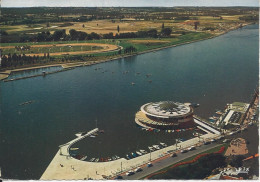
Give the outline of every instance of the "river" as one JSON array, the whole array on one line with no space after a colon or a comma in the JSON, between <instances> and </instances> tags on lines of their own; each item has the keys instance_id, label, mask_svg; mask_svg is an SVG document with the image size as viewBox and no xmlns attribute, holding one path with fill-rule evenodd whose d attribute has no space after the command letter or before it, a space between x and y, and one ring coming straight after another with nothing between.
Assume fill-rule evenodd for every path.
<instances>
[{"instance_id":1,"label":"river","mask_svg":"<svg viewBox=\"0 0 260 182\"><path fill-rule=\"evenodd\" d=\"M258 25L251 25L215 38L194 43L166 49L87 67L82 67L67 71L45 76L9 82L0 82L0 165L3 177L14 179L39 179L58 150L58 146L74 138L76 132L92 130L97 125L100 129L104 129L105 133L88 142L89 138L75 145L80 147L82 153L93 155L112 155L112 152L122 156L126 152L134 151L144 145L163 141L171 143L177 134L156 133L143 131L136 127L134 120L135 114L143 104L150 102L169 100L181 102L192 102L199 103L200 107L195 110L195 114L208 119L217 109L223 109L227 103L231 103L235 101L249 102L258 82L258 68L259 32ZM184 138L192 134L183 132L177 136ZM20 106L19 104L31 100L35 101L30 104ZM146 74L152 74L148 78ZM129 72L124 74L125 70Z\"/></svg>"}]
</instances>

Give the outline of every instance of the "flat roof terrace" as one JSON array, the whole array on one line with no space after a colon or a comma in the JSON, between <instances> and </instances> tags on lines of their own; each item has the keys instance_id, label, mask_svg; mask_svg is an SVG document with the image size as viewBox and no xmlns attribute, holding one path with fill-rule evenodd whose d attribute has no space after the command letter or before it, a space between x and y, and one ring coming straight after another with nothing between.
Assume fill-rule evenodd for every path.
<instances>
[{"instance_id":1,"label":"flat roof terrace","mask_svg":"<svg viewBox=\"0 0 260 182\"><path fill-rule=\"evenodd\" d=\"M184 116L190 114L192 111L192 109L188 106L184 104L176 102L168 101L162 101L160 102L148 103L142 106L141 109L142 112L148 115L159 118L176 118Z\"/></svg>"}]
</instances>

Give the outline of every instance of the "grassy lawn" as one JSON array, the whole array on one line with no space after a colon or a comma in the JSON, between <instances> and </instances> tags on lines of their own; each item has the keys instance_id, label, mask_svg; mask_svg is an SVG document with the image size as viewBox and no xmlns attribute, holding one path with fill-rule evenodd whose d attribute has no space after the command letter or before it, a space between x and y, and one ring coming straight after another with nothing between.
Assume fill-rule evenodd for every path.
<instances>
[{"instance_id":1,"label":"grassy lawn","mask_svg":"<svg viewBox=\"0 0 260 182\"><path fill-rule=\"evenodd\" d=\"M156 39L152 38L126 39L114 39L116 40L108 39L95 40L79 41L70 41L48 42L44 42L36 43L32 42L24 43L9 43L1 44L1 47L9 46L40 45L50 45L50 46L43 48L36 47L32 48L33 54L37 54L37 52L46 53L73 51L74 52L88 50L92 48L88 46L73 46L74 43L99 43L117 45L124 47L121 54L118 54L118 50L109 52L91 53L87 53L75 55L51 55L52 61L53 64L63 61L67 62L88 61L99 61L107 59L118 58L127 55L131 55L131 53L125 54L124 49L130 46L136 47L136 51L132 54L140 53L146 51L164 47L182 44L189 43L193 41L205 39L212 36L212 34L200 32L190 32L186 34L176 37ZM8 49L4 50L4 54L13 53L15 52L15 48ZM68 44L74 47L73 49L67 46L51 46L54 44ZM16 52L19 56L20 52L16 50ZM98 47L94 48L98 50ZM33 66L32 64L27 66Z\"/></svg>"},{"instance_id":2,"label":"grassy lawn","mask_svg":"<svg viewBox=\"0 0 260 182\"><path fill-rule=\"evenodd\" d=\"M5 43L1 44L2 47L9 46L13 46L34 45L42 45L63 44L84 43L97 43L116 44L118 43L119 45L125 48L130 46L134 46L137 50L137 52L147 51L147 50L164 47L174 45L180 44L196 40L200 40L212 36L212 35L208 33L198 32L194 32L179 36L176 38L164 38L160 39L146 38L140 39L142 38L136 39L123 39L109 40L105 39L99 40L77 41L66 41L48 42L44 42L36 43L32 42L24 43ZM76 51L81 51L81 46L73 46L73 49L70 48L66 46L62 47L55 47L49 46L52 48L33 48L29 51L24 51L21 53L36 53L51 52L49 53L58 52L64 52L69 51L67 52ZM13 53L17 52L18 53L14 48L9 48L11 49L3 49L3 54ZM89 46L82 46L83 51L85 50L89 50L92 48ZM159 41L154 43L152 42L147 44L147 40L155 41ZM134 42L134 40L138 40L140 42ZM104 53L99 53L101 54L100 55L104 55ZM99 55L99 54L95 54L95 55ZM144 40L144 42L141 41ZM99 48L94 48L97 49Z\"/></svg>"},{"instance_id":3,"label":"grassy lawn","mask_svg":"<svg viewBox=\"0 0 260 182\"><path fill-rule=\"evenodd\" d=\"M92 46L72 46L74 47L65 46L59 47L51 46L49 47L31 47L30 50L19 51L13 48L5 49L3 49L2 53L5 54L11 53L12 54L14 53L18 54L22 54L39 53L47 53L64 52L70 52L85 51L98 50L102 49L102 47Z\"/></svg>"}]
</instances>

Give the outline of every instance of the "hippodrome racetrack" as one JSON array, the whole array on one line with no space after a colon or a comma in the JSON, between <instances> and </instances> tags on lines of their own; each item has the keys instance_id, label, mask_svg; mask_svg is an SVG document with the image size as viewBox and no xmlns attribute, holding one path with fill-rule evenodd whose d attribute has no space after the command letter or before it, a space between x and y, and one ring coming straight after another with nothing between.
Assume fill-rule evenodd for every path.
<instances>
[{"instance_id":1,"label":"hippodrome racetrack","mask_svg":"<svg viewBox=\"0 0 260 182\"><path fill-rule=\"evenodd\" d=\"M120 48L119 46L110 44L94 43L73 43L69 44L55 44L37 45L31 45L31 47L52 47L57 46L55 47L72 46L93 46L102 47L102 49L96 50L84 51L66 52L58 52L50 53L50 56L68 55L72 55L87 54L95 53L110 52L119 50ZM32 53L28 54L26 54L24 55L31 56L44 56L44 53ZM0 47L0 49L6 49L15 48L15 46L7 46L3 47Z\"/></svg>"}]
</instances>

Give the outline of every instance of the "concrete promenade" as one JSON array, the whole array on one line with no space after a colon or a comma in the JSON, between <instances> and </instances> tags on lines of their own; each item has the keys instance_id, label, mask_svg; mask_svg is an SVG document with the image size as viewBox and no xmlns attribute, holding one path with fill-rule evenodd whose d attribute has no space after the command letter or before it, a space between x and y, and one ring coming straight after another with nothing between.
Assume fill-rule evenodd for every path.
<instances>
[{"instance_id":1,"label":"concrete promenade","mask_svg":"<svg viewBox=\"0 0 260 182\"><path fill-rule=\"evenodd\" d=\"M174 152L181 149L187 148L193 145L197 146L202 144L202 141L209 139L218 137L219 135L211 133L208 133L199 137L196 137L186 141L182 142L177 145L173 145L129 160L122 158L114 161L106 162L90 162L78 160L69 156L69 147L74 143L84 138L97 131L98 130L94 129L83 136L81 136L65 144L60 146L60 150L58 151L53 159L43 174L40 179L43 180L81 180L90 178L95 179L104 179L104 176L111 178L119 174L126 172L139 166L146 164L151 161L152 162L168 155L170 155L168 151Z\"/></svg>"}]
</instances>

